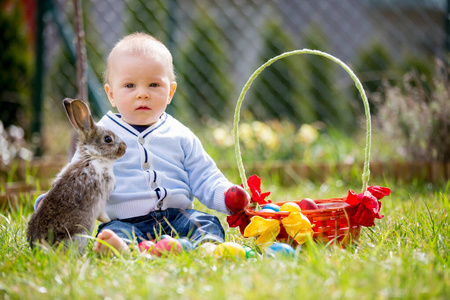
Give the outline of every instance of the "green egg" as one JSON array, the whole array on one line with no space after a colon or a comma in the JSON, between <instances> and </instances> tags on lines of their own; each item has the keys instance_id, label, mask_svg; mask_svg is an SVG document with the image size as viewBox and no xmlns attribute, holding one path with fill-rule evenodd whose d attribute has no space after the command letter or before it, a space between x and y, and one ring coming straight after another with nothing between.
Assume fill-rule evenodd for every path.
<instances>
[{"instance_id":1,"label":"green egg","mask_svg":"<svg viewBox=\"0 0 450 300\"><path fill-rule=\"evenodd\" d=\"M244 249L246 254L246 258L255 258L256 256L256 252L251 248L247 246L243 246Z\"/></svg>"}]
</instances>

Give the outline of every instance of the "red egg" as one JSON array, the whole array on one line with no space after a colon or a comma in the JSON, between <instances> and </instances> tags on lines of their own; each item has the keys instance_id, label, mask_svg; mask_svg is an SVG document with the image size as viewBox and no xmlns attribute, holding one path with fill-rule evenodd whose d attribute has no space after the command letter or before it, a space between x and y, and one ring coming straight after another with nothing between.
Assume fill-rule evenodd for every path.
<instances>
[{"instance_id":1,"label":"red egg","mask_svg":"<svg viewBox=\"0 0 450 300\"><path fill-rule=\"evenodd\" d=\"M303 198L299 203L300 208L303 210L313 210L318 209L318 207L317 205L312 199L308 198Z\"/></svg>"},{"instance_id":2,"label":"red egg","mask_svg":"<svg viewBox=\"0 0 450 300\"><path fill-rule=\"evenodd\" d=\"M138 244L139 251L140 250L142 252L147 252L152 250L152 249L155 245L155 243L151 241L143 241Z\"/></svg>"},{"instance_id":3,"label":"red egg","mask_svg":"<svg viewBox=\"0 0 450 300\"><path fill-rule=\"evenodd\" d=\"M248 207L250 202L248 196L246 192L242 187L235 185L228 189L225 195L225 203L227 207L230 211L234 213L242 211L247 207Z\"/></svg>"},{"instance_id":4,"label":"red egg","mask_svg":"<svg viewBox=\"0 0 450 300\"><path fill-rule=\"evenodd\" d=\"M154 247L151 249L150 253L159 257L165 255L175 254L179 254L182 250L182 246L180 242L179 241L175 239L170 237L165 237L167 238L162 239L156 243Z\"/></svg>"}]
</instances>

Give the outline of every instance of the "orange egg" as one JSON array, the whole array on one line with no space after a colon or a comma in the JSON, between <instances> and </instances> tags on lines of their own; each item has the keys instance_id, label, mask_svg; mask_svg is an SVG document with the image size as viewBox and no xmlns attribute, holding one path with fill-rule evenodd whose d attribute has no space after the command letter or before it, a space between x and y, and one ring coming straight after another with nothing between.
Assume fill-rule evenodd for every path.
<instances>
[{"instance_id":1,"label":"orange egg","mask_svg":"<svg viewBox=\"0 0 450 300\"><path fill-rule=\"evenodd\" d=\"M297 204L293 202L286 202L280 207L280 211L295 212L300 212L301 210L301 209L298 204Z\"/></svg>"}]
</instances>

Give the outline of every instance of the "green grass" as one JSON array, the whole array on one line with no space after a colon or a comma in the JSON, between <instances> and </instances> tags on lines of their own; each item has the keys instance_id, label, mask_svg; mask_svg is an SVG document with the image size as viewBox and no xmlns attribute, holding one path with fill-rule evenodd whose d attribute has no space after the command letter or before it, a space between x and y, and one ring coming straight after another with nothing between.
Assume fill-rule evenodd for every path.
<instances>
[{"instance_id":1,"label":"green grass","mask_svg":"<svg viewBox=\"0 0 450 300\"><path fill-rule=\"evenodd\" d=\"M382 199L384 219L376 221L376 226L370 229L364 228L358 243L346 249L325 246L313 243L298 249L295 258L274 259L262 256L256 259L239 261L219 260L212 256L205 256L196 251L178 256L153 259L135 252L124 258L98 258L89 247L82 256L71 249L67 252L57 249L31 252L25 238L26 226L32 210L31 204L19 205L3 212L0 216L0 298L7 299L396 299L448 299L450 295L450 216L449 185L435 188L425 184L390 184L386 182L378 185L390 186L393 195ZM307 182L295 188L279 188L277 184L268 184L263 190L272 190L272 199L281 201L285 198L343 196L350 186L334 179L330 179L322 185ZM253 241L243 240L237 230L226 227L227 240L253 246ZM221 220L225 223L225 216L220 215Z\"/></svg>"}]
</instances>

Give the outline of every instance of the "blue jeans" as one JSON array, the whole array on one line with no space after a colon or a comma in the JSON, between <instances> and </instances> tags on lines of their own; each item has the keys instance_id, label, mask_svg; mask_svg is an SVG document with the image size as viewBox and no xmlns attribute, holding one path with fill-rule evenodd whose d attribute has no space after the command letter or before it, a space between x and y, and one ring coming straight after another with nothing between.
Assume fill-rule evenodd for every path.
<instances>
[{"instance_id":1,"label":"blue jeans","mask_svg":"<svg viewBox=\"0 0 450 300\"><path fill-rule=\"evenodd\" d=\"M135 237L138 243L144 240L151 240L163 234L180 237L189 237L195 246L205 241L220 243L224 242L225 234L224 230L217 217L209 214L192 209L184 210L173 208L168 208L170 209L153 211L146 215L142 216L124 219L116 219L107 223L99 224L98 233L105 229L110 229L129 244Z\"/></svg>"}]
</instances>

